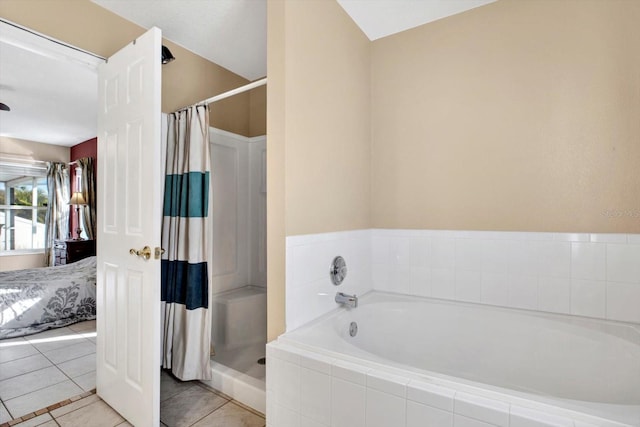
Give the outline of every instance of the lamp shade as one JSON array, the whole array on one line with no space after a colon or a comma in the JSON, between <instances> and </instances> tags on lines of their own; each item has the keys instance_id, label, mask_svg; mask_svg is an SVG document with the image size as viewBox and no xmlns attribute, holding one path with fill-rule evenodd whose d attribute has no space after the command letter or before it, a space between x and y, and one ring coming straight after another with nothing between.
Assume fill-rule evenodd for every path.
<instances>
[{"instance_id":1,"label":"lamp shade","mask_svg":"<svg viewBox=\"0 0 640 427\"><path fill-rule=\"evenodd\" d=\"M74 192L71 197L70 201L69 202L70 205L85 205L87 204L82 192Z\"/></svg>"}]
</instances>

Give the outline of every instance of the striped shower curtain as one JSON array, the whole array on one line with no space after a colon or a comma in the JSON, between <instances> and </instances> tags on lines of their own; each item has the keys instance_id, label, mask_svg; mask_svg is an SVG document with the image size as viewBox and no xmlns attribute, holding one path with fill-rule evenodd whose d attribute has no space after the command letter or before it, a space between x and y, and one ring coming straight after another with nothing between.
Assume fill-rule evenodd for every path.
<instances>
[{"instance_id":1,"label":"striped shower curtain","mask_svg":"<svg viewBox=\"0 0 640 427\"><path fill-rule=\"evenodd\" d=\"M169 115L164 197L162 236L162 246L165 250L162 261L162 278L163 354L162 367L168 369L180 380L211 379L210 358L210 340L211 316L209 308L209 290L207 262L207 224L210 165L208 133L209 125L208 106L195 106Z\"/></svg>"}]
</instances>

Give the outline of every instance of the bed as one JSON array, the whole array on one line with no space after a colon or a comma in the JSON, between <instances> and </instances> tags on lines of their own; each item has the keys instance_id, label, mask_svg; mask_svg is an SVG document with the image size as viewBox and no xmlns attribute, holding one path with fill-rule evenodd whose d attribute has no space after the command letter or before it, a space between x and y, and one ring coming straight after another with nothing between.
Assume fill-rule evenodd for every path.
<instances>
[{"instance_id":1,"label":"bed","mask_svg":"<svg viewBox=\"0 0 640 427\"><path fill-rule=\"evenodd\" d=\"M68 265L0 272L0 339L18 337L43 331L47 329L66 326L76 322L95 319L96 315L96 257L93 256Z\"/></svg>"}]
</instances>

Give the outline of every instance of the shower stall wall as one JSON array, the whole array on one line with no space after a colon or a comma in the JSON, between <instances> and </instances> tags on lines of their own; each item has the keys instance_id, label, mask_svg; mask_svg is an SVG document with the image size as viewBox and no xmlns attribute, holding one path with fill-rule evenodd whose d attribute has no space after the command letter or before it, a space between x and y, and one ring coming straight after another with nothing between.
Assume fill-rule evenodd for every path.
<instances>
[{"instance_id":1,"label":"shower stall wall","mask_svg":"<svg viewBox=\"0 0 640 427\"><path fill-rule=\"evenodd\" d=\"M265 355L266 333L266 136L249 138L210 127L212 176L211 203L211 269L212 309L213 380L211 386L258 410L264 411L264 393L265 367L262 359Z\"/></svg>"}]
</instances>

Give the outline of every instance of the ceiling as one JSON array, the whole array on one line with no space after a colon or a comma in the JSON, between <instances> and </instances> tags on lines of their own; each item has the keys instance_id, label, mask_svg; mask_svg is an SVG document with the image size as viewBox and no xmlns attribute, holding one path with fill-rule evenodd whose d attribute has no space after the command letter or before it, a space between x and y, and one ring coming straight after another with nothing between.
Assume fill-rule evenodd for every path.
<instances>
[{"instance_id":1,"label":"ceiling","mask_svg":"<svg viewBox=\"0 0 640 427\"><path fill-rule=\"evenodd\" d=\"M97 58L51 42L0 22L0 100L11 108L10 112L0 111L0 136L4 136L66 146L72 146L96 136L97 76L95 70ZM91 0L97 4L145 28L156 26L162 29L164 37L252 81L266 76L266 0ZM373 40L486 4L496 0L336 0L369 38Z\"/></svg>"},{"instance_id":2,"label":"ceiling","mask_svg":"<svg viewBox=\"0 0 640 427\"><path fill-rule=\"evenodd\" d=\"M9 137L64 146L72 146L96 136L97 118L97 76L96 67L99 60L92 56L55 43L0 21L0 102L7 104L12 111L0 111L0 136Z\"/></svg>"},{"instance_id":3,"label":"ceiling","mask_svg":"<svg viewBox=\"0 0 640 427\"><path fill-rule=\"evenodd\" d=\"M371 41L390 35L481 6L497 0L337 0L338 2Z\"/></svg>"}]
</instances>

